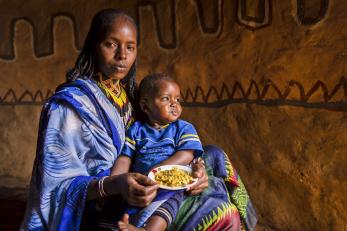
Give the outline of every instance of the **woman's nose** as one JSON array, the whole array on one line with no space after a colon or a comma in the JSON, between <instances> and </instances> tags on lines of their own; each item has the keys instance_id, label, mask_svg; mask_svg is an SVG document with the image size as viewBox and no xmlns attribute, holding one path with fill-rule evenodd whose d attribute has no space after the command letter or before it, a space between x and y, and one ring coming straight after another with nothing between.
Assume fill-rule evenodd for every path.
<instances>
[{"instance_id":1,"label":"woman's nose","mask_svg":"<svg viewBox=\"0 0 347 231\"><path fill-rule=\"evenodd\" d=\"M123 60L126 59L126 53L125 48L121 47L120 46L116 53L116 58L119 59Z\"/></svg>"}]
</instances>

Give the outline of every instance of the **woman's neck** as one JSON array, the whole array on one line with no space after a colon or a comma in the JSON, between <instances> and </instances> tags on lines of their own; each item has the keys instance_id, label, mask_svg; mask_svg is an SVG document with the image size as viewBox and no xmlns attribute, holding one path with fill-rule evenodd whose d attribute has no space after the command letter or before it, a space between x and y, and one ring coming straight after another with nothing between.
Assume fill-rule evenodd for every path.
<instances>
[{"instance_id":1,"label":"woman's neck","mask_svg":"<svg viewBox=\"0 0 347 231\"><path fill-rule=\"evenodd\" d=\"M99 74L99 81L102 83L113 92L117 95L119 95L121 91L120 84L120 80L116 79L114 79L108 78L108 77L101 74Z\"/></svg>"}]
</instances>

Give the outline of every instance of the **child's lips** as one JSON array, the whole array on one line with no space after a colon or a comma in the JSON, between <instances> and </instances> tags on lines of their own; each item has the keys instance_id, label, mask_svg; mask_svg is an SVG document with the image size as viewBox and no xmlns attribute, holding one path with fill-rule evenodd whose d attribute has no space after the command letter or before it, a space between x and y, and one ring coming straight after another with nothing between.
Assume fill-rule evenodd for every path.
<instances>
[{"instance_id":1,"label":"child's lips","mask_svg":"<svg viewBox=\"0 0 347 231\"><path fill-rule=\"evenodd\" d=\"M173 116L178 116L179 115L179 111L175 110L172 110L171 113Z\"/></svg>"},{"instance_id":2,"label":"child's lips","mask_svg":"<svg viewBox=\"0 0 347 231\"><path fill-rule=\"evenodd\" d=\"M177 115L177 113L178 115L177 110L170 110L169 113L173 115Z\"/></svg>"}]
</instances>

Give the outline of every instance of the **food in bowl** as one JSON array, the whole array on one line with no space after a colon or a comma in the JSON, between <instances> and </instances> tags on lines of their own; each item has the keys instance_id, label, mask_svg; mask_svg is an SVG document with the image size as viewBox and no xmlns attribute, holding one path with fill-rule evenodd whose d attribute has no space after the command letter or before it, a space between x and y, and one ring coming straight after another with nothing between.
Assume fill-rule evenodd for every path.
<instances>
[{"instance_id":1,"label":"food in bowl","mask_svg":"<svg viewBox=\"0 0 347 231\"><path fill-rule=\"evenodd\" d=\"M154 174L154 177L155 181L162 185L164 185L170 187L183 187L193 182L193 178L190 173L181 169L174 167L172 169L164 170L159 171Z\"/></svg>"}]
</instances>

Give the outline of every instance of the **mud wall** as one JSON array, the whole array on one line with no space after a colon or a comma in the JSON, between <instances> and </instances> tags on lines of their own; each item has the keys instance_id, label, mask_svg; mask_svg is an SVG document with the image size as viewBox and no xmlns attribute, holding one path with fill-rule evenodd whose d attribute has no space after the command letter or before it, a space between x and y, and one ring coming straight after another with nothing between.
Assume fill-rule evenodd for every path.
<instances>
[{"instance_id":1,"label":"mud wall","mask_svg":"<svg viewBox=\"0 0 347 231\"><path fill-rule=\"evenodd\" d=\"M56 86L64 81L65 71L72 66L82 45L92 17L100 9L109 7L122 8L136 19L140 30L140 40L138 64L138 80L148 73L160 71L169 73L181 84L185 105L183 117L195 124L205 144L216 144L223 148L232 159L250 193L260 218L257 230L344 230L346 226L347 126L347 2L335 0L287 0L283 1L267 0L144 0L112 1L52 0L8 1L0 0L0 180L0 191L23 194L29 182L35 153L39 116L43 101L53 93Z\"/></svg>"}]
</instances>

